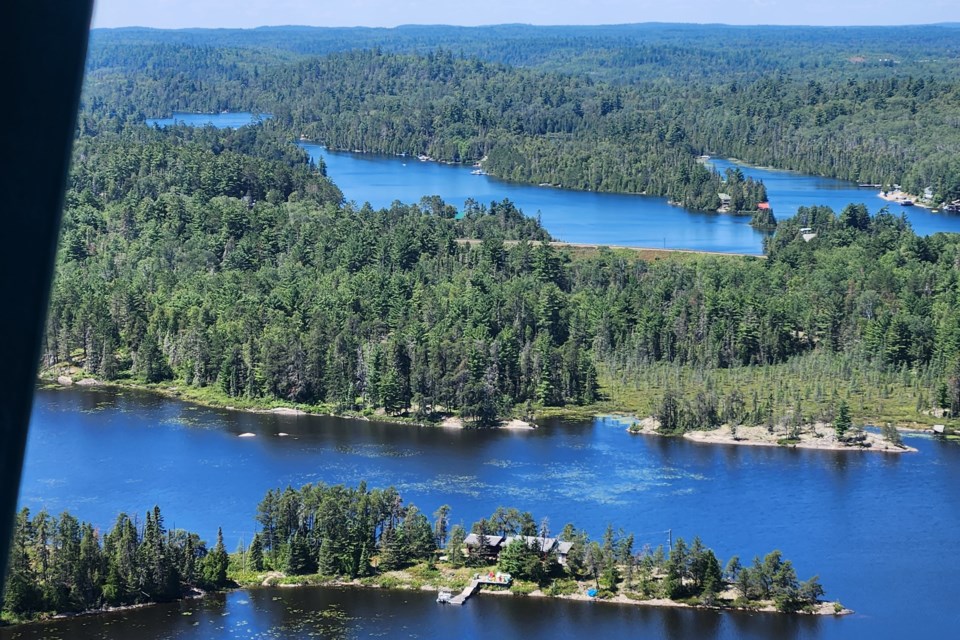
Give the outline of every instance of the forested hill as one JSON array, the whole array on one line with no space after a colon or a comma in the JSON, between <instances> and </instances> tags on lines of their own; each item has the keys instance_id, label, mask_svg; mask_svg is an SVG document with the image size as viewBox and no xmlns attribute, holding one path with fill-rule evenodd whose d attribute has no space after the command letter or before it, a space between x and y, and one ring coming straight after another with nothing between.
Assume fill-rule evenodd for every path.
<instances>
[{"instance_id":1,"label":"forested hill","mask_svg":"<svg viewBox=\"0 0 960 640\"><path fill-rule=\"evenodd\" d=\"M537 28L509 27L491 30L490 46L528 51L517 59L487 55L470 47L479 35L450 50L435 47L445 43L445 28L376 31L374 40L391 44L360 50L366 30L344 51L319 57L303 55L312 42L334 42L328 32L305 29L244 31L230 47L209 32L109 31L95 36L88 63L85 111L97 117L110 113L136 120L180 111L250 110L275 114L277 125L341 149L429 155L439 160L472 163L489 156L484 168L496 177L582 189L647 193L666 196L693 209L717 209L717 192L737 191L694 161L703 153L741 158L748 162L870 183L897 184L917 195L930 187L936 203L960 198L960 67L954 27L907 28L903 31L709 27L656 29L648 27L599 29L576 57L559 42L577 30L551 32L553 40L537 44ZM243 45L278 37L289 34L291 46L281 52ZM750 211L765 195L761 188L744 188L741 210Z\"/></svg>"},{"instance_id":2,"label":"forested hill","mask_svg":"<svg viewBox=\"0 0 960 640\"><path fill-rule=\"evenodd\" d=\"M469 204L460 214L435 198L379 211L342 204L339 191L292 145L261 125L234 132L131 126L113 133L106 122L95 137L82 136L77 143L45 346L45 364L71 362L100 377L214 388L223 396L305 403L340 411L381 409L425 418L449 410L481 423L538 406L592 403L599 396L598 370L629 370L664 362L705 370L782 363L802 354L834 354L857 369L900 372L938 402L960 409L959 238L950 234L918 239L904 220L853 205L841 213L809 208L784 223L771 241L769 260L705 256L651 263L606 250L576 258L536 241L549 236L509 203ZM717 411L719 390L706 389L702 408ZM818 238L804 243L798 228L813 227ZM484 239L476 247L455 242L461 236Z\"/></svg>"},{"instance_id":3,"label":"forested hill","mask_svg":"<svg viewBox=\"0 0 960 640\"><path fill-rule=\"evenodd\" d=\"M960 77L960 68L950 62L960 55L959 24L874 27L737 26L649 23L594 26L538 26L517 24L470 27L431 25L411 25L394 28L265 27L254 29L201 29L161 30L137 28L94 29L91 34L91 63L98 68L103 60L135 47L165 45L278 52L284 57L316 56L375 48L386 52L427 54L442 48L461 56L516 66L582 74L617 83L629 83L668 76L681 80L716 78L724 81L751 79L773 72L783 72L804 80L886 76L892 71L917 76Z\"/></svg>"},{"instance_id":4,"label":"forested hill","mask_svg":"<svg viewBox=\"0 0 960 640\"><path fill-rule=\"evenodd\" d=\"M128 76L111 68L92 73L87 90L87 112L92 119L106 111L123 110L132 120L169 109L217 111L235 106L274 114L272 126L285 128L293 136L304 135L334 148L393 154L427 155L439 160L474 163L485 158L484 169L497 177L536 183L548 183L575 189L644 193L666 196L693 209L716 210L720 205L718 192L730 193L736 211L755 211L767 195L762 185L734 174L732 182L700 165L684 131L639 92L616 89L581 78L527 71L453 57L448 51L424 56L390 55L367 51L262 67L245 63L242 51L190 50L161 65L173 52L153 51L146 69L131 86Z\"/></svg>"}]
</instances>

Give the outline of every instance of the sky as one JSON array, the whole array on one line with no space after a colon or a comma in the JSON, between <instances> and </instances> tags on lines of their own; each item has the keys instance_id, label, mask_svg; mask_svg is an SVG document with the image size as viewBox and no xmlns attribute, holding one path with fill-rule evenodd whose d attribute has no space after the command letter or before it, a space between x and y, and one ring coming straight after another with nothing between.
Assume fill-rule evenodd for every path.
<instances>
[{"instance_id":1,"label":"sky","mask_svg":"<svg viewBox=\"0 0 960 640\"><path fill-rule=\"evenodd\" d=\"M467 26L512 23L545 24L609 24L651 22L720 23L733 24L878 25L924 24L943 22L960 22L960 0L578 0L147 0L95 0L93 27L144 26L158 28L206 27L211 28L248 28L271 25L350 26L392 27L403 24L446 24Z\"/></svg>"}]
</instances>

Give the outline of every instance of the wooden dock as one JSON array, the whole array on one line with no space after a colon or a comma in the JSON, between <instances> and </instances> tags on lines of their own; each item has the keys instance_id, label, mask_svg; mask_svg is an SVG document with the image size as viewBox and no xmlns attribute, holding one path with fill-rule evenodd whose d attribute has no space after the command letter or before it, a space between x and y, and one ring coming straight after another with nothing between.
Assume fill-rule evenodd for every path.
<instances>
[{"instance_id":1,"label":"wooden dock","mask_svg":"<svg viewBox=\"0 0 960 640\"><path fill-rule=\"evenodd\" d=\"M466 600L476 592L479 587L480 583L479 579L475 579L457 595L452 598L447 602L450 604L457 605L461 605L465 604Z\"/></svg>"},{"instance_id":2,"label":"wooden dock","mask_svg":"<svg viewBox=\"0 0 960 640\"><path fill-rule=\"evenodd\" d=\"M509 587L512 582L512 578L509 574L497 572L499 573L486 575L476 574L469 584L459 594L443 601L447 604L460 605L465 604L466 600L477 592L482 584L486 584L495 585L501 587Z\"/></svg>"}]
</instances>

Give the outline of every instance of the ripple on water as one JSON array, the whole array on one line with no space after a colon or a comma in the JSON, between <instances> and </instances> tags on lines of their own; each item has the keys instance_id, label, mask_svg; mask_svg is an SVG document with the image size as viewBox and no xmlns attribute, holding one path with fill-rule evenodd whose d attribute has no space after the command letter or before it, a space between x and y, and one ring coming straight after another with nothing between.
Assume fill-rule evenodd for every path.
<instances>
[{"instance_id":1,"label":"ripple on water","mask_svg":"<svg viewBox=\"0 0 960 640\"><path fill-rule=\"evenodd\" d=\"M405 449L397 448L391 445L386 445L371 443L366 444L337 445L335 449L337 453L368 458L407 458L419 456L422 452L412 449Z\"/></svg>"},{"instance_id":2,"label":"ripple on water","mask_svg":"<svg viewBox=\"0 0 960 640\"><path fill-rule=\"evenodd\" d=\"M512 460L496 459L489 459L482 464L492 466L504 469L519 468L524 466L528 466L529 463L526 463Z\"/></svg>"}]
</instances>

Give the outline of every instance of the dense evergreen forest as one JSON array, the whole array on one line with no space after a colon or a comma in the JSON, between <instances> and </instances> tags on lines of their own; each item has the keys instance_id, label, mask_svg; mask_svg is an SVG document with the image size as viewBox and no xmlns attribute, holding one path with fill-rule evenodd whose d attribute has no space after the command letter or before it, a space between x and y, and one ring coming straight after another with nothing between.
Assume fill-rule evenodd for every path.
<instances>
[{"instance_id":1,"label":"dense evergreen forest","mask_svg":"<svg viewBox=\"0 0 960 640\"><path fill-rule=\"evenodd\" d=\"M147 512L143 523L121 513L108 533L102 534L89 523L81 522L66 511L55 519L43 510L34 516L24 507L16 517L6 580L2 611L19 619L28 619L36 614L77 612L111 606L120 606L173 600L200 589L220 589L227 585L228 556L220 531L213 549L209 549L197 534L179 529L167 530L159 507Z\"/></svg>"},{"instance_id":2,"label":"dense evergreen forest","mask_svg":"<svg viewBox=\"0 0 960 640\"><path fill-rule=\"evenodd\" d=\"M723 569L719 559L698 537L689 545L680 537L666 554L663 547L634 549L635 537L608 526L601 540L594 540L570 523L559 534L558 539L571 543L564 565L560 564L557 552L517 539L495 551L488 547L494 537L527 536L546 541L552 537L547 520L537 522L531 513L499 506L489 518L482 518L470 527L476 542L470 543L463 525L453 524L450 506L442 505L433 515L432 521L414 505L405 505L395 488L369 490L362 484L355 489L342 486L307 485L299 489L270 490L258 506L257 519L262 528L251 544L249 570L256 574L273 568L291 576L316 574L357 579L406 568L421 562L432 568L441 549L447 552L443 560L450 568L495 566L519 581L526 581L552 595L564 595L578 590L573 581L594 581L601 598L624 592L639 600L652 598L689 599L690 604L720 605L720 594L729 583L738 594L733 606L755 606L760 601L773 601L779 611L797 611L816 604L825 592L816 577L800 583L791 562L775 551L745 567L736 556Z\"/></svg>"},{"instance_id":3,"label":"dense evergreen forest","mask_svg":"<svg viewBox=\"0 0 960 640\"><path fill-rule=\"evenodd\" d=\"M599 397L598 370L635 371L660 362L706 370L784 363L801 354L838 354L857 369L906 372L925 382L928 404L960 409L960 326L957 299L959 240L951 234L917 237L902 218L852 205L839 213L813 207L782 223L768 245L769 259L708 257L650 262L605 249L577 257L544 243L547 233L508 202L469 203L459 212L435 198L379 211L343 204L339 190L282 134L261 126L231 131L179 128L160 130L110 120L78 140L44 350L46 366L69 362L107 380L169 381L234 397L321 405L332 411L381 411L427 419L452 411L472 422L490 424L514 411L527 416L538 407L593 403ZM814 229L818 237L805 243L799 228ZM706 392L705 408L720 405L714 392ZM480 243L458 243L457 238L480 238Z\"/></svg>"},{"instance_id":4,"label":"dense evergreen forest","mask_svg":"<svg viewBox=\"0 0 960 640\"><path fill-rule=\"evenodd\" d=\"M406 504L395 488L369 489L362 482L358 487L311 485L269 491L257 507L258 531L249 545L228 556L220 530L212 550L196 534L179 529L167 530L159 506L147 513L142 524L123 513L106 535L66 512L54 519L44 511L33 516L24 508L17 516L2 608L4 618L20 621L51 614L87 611L113 606L169 601L205 590L217 590L254 576L261 585L265 571L278 571L289 577L317 575L326 578L367 579L421 564L434 571L442 548L449 568L496 566L557 596L577 590L574 581L594 580L603 598L622 590L640 599L664 597L713 606L724 604L719 595L729 584L738 595L732 606L753 608L771 600L780 611L797 611L817 604L824 591L816 577L800 583L791 562L775 551L745 567L734 556L723 570L715 554L697 538L689 545L680 537L666 554L663 547L634 549L634 536L608 528L600 542L568 523L558 537L571 543L565 566L560 565L555 548L542 551L522 543L508 545L498 557L486 554L488 537L510 535L551 536L546 520L538 524L530 513L503 507L471 527L483 544L470 546L463 525L453 524L449 505L440 506L431 520L413 504ZM389 577L377 585L391 587Z\"/></svg>"},{"instance_id":5,"label":"dense evergreen forest","mask_svg":"<svg viewBox=\"0 0 960 640\"><path fill-rule=\"evenodd\" d=\"M96 68L118 56L141 55L138 49L162 45L276 52L287 58L376 49L393 53L427 54L441 48L454 52L459 57L469 57L521 67L588 75L594 78L623 84L662 77L667 73L680 80L711 78L739 79L761 75L778 68L798 77L838 78L854 75L859 78L886 76L895 68L914 75L947 74L957 78L960 70L943 62L955 59L960 52L956 37L960 24L881 27L738 26L650 23L594 26L538 26L517 24L470 27L435 25L410 25L389 29L368 28L268 27L253 29L198 29L164 30L133 28L92 30L91 63Z\"/></svg>"},{"instance_id":6,"label":"dense evergreen forest","mask_svg":"<svg viewBox=\"0 0 960 640\"><path fill-rule=\"evenodd\" d=\"M473 163L488 155L486 170L500 177L576 188L661 194L694 209L717 209L721 179L694 162L695 155L706 153L737 157L750 162L871 183L898 184L917 195L930 187L936 203L960 198L960 146L956 27L856 28L758 28L635 25L618 27L552 28L512 26L471 29L432 27L352 31L297 28L234 32L124 30L95 32L88 68L87 108L94 113L117 112L138 120L145 115L167 115L174 109L212 111L245 109L273 113L282 126L340 149L427 155L442 160ZM760 187L745 190L741 210L752 211L765 195Z\"/></svg>"}]
</instances>

